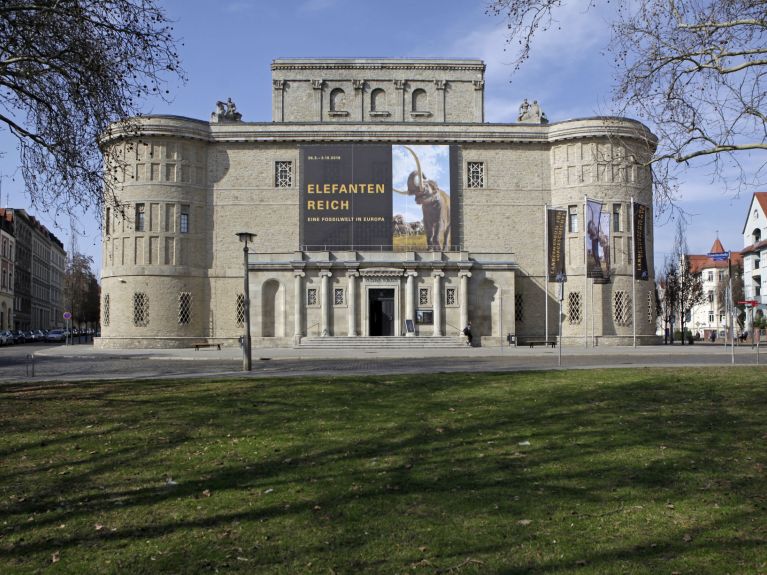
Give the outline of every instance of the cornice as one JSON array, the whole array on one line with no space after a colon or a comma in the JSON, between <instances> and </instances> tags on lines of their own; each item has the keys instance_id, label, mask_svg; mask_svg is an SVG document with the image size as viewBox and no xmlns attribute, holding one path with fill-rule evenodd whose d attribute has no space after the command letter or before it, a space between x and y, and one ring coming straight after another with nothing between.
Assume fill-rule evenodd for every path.
<instances>
[{"instance_id":1,"label":"cornice","mask_svg":"<svg viewBox=\"0 0 767 575\"><path fill-rule=\"evenodd\" d=\"M473 71L485 72L486 65L480 60L450 60L434 59L414 60L406 59L400 60L396 59L384 60L379 59L373 60L357 59L343 60L281 59L272 61L271 67L272 71L283 70L410 70L440 70Z\"/></svg>"}]
</instances>

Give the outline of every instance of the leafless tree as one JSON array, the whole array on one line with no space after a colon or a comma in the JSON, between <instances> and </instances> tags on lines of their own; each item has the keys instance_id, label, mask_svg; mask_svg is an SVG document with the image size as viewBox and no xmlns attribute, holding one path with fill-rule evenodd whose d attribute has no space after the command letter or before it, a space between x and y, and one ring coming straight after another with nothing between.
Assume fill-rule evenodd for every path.
<instances>
[{"instance_id":1,"label":"leafless tree","mask_svg":"<svg viewBox=\"0 0 767 575\"><path fill-rule=\"evenodd\" d=\"M661 202L672 199L674 176L691 161L708 164L712 175L737 192L745 187L762 185L766 182L767 148L767 85L767 11L764 0L618 0L616 16L612 23L612 40L608 48L614 57L615 68L614 111L615 115L635 115L649 124L659 138L659 145L651 160ZM488 7L488 13L505 18L508 26L507 42L513 47L515 71L531 54L535 34L557 25L556 12L568 0L493 0ZM607 0L589 0L589 9L600 10L610 4ZM735 169L740 177L732 177Z\"/></svg>"},{"instance_id":2,"label":"leafless tree","mask_svg":"<svg viewBox=\"0 0 767 575\"><path fill-rule=\"evenodd\" d=\"M679 312L682 340L682 344L684 344L687 315L691 313L693 308L705 302L705 295L703 291L703 282L701 273L692 271L689 261L689 252L686 238L687 234L684 221L679 217L677 224L672 259L679 263L676 281L676 308Z\"/></svg>"},{"instance_id":3,"label":"leafless tree","mask_svg":"<svg viewBox=\"0 0 767 575\"><path fill-rule=\"evenodd\" d=\"M0 5L0 129L6 129L17 138L25 187L32 204L40 208L73 212L73 208L99 207L113 198L110 179L104 180L103 165L112 162L98 146L98 138L111 123L121 121L130 129L130 118L138 114L146 96L170 97L164 83L171 75L183 79L171 24L154 0L5 0Z\"/></svg>"},{"instance_id":4,"label":"leafless tree","mask_svg":"<svg viewBox=\"0 0 767 575\"><path fill-rule=\"evenodd\" d=\"M77 326L86 323L92 325L97 324L99 320L100 298L100 291L98 281L93 271L93 258L76 251L69 259L64 277L64 302L67 308L72 314L73 324Z\"/></svg>"}]
</instances>

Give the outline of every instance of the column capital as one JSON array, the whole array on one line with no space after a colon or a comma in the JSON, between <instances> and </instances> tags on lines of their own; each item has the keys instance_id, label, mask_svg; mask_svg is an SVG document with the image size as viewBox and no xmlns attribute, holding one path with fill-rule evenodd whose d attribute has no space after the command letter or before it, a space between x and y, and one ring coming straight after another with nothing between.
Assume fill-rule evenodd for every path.
<instances>
[{"instance_id":1,"label":"column capital","mask_svg":"<svg viewBox=\"0 0 767 575\"><path fill-rule=\"evenodd\" d=\"M320 79L314 79L316 80L311 80L312 88L316 90L323 90L324 80Z\"/></svg>"},{"instance_id":2,"label":"column capital","mask_svg":"<svg viewBox=\"0 0 767 575\"><path fill-rule=\"evenodd\" d=\"M285 80L279 79L274 79L273 82L273 89L276 90L284 90Z\"/></svg>"},{"instance_id":3,"label":"column capital","mask_svg":"<svg viewBox=\"0 0 767 575\"><path fill-rule=\"evenodd\" d=\"M432 278L441 278L445 276L445 275L444 271L440 270L433 270L431 276L432 274Z\"/></svg>"},{"instance_id":4,"label":"column capital","mask_svg":"<svg viewBox=\"0 0 767 575\"><path fill-rule=\"evenodd\" d=\"M300 270L293 270L293 274L294 278L302 278L306 275L304 271Z\"/></svg>"},{"instance_id":5,"label":"column capital","mask_svg":"<svg viewBox=\"0 0 767 575\"><path fill-rule=\"evenodd\" d=\"M468 278L472 277L472 273L470 271L466 270L460 270L458 275L459 275L460 278Z\"/></svg>"},{"instance_id":6,"label":"column capital","mask_svg":"<svg viewBox=\"0 0 767 575\"><path fill-rule=\"evenodd\" d=\"M321 269L319 273L320 277L332 277L332 271L329 269Z\"/></svg>"},{"instance_id":7,"label":"column capital","mask_svg":"<svg viewBox=\"0 0 767 575\"><path fill-rule=\"evenodd\" d=\"M404 272L404 276L409 278L410 277L418 277L418 272L415 270L407 270Z\"/></svg>"},{"instance_id":8,"label":"column capital","mask_svg":"<svg viewBox=\"0 0 767 575\"><path fill-rule=\"evenodd\" d=\"M395 89L400 90L405 90L406 85L406 81L405 80L395 79L394 81L394 85Z\"/></svg>"},{"instance_id":9,"label":"column capital","mask_svg":"<svg viewBox=\"0 0 767 575\"><path fill-rule=\"evenodd\" d=\"M364 79L353 79L352 81L353 89L357 91L363 90L364 89L365 81Z\"/></svg>"},{"instance_id":10,"label":"column capital","mask_svg":"<svg viewBox=\"0 0 767 575\"><path fill-rule=\"evenodd\" d=\"M474 89L477 90L483 90L484 88L484 84L485 84L484 80L473 80Z\"/></svg>"},{"instance_id":11,"label":"column capital","mask_svg":"<svg viewBox=\"0 0 767 575\"><path fill-rule=\"evenodd\" d=\"M355 278L360 277L360 273L359 270L355 269L348 269L346 272L346 277L349 278Z\"/></svg>"},{"instance_id":12,"label":"column capital","mask_svg":"<svg viewBox=\"0 0 767 575\"><path fill-rule=\"evenodd\" d=\"M446 84L447 84L446 80L434 80L434 84L435 84L437 90L445 90L446 88Z\"/></svg>"}]
</instances>

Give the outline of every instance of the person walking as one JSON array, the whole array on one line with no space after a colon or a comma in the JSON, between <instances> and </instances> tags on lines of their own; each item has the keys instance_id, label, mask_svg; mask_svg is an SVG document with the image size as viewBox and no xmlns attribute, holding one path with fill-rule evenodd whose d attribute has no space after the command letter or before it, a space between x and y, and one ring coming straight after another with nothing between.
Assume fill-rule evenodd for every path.
<instances>
[{"instance_id":1,"label":"person walking","mask_svg":"<svg viewBox=\"0 0 767 575\"><path fill-rule=\"evenodd\" d=\"M471 322L468 322L467 326L464 328L463 333L467 338L467 345L471 346L472 344Z\"/></svg>"}]
</instances>

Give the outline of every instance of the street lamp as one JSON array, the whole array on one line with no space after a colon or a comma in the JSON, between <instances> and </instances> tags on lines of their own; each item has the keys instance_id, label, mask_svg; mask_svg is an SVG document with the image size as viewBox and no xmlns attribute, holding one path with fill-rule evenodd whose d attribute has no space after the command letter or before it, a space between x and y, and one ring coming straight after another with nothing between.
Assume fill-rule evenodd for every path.
<instances>
[{"instance_id":1,"label":"street lamp","mask_svg":"<svg viewBox=\"0 0 767 575\"><path fill-rule=\"evenodd\" d=\"M257 234L247 232L236 233L240 241L244 243L243 253L244 259L244 315L245 333L243 343L243 371L251 371L252 366L251 353L251 335L250 312L249 284L248 269L248 242L253 243Z\"/></svg>"}]
</instances>

